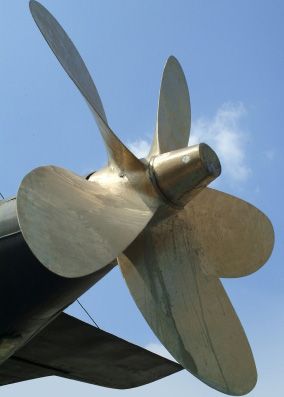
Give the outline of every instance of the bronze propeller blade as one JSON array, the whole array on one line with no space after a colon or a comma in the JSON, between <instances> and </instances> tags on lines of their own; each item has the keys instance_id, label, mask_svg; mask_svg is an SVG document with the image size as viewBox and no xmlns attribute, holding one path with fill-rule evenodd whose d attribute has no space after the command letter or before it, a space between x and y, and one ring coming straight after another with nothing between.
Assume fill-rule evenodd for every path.
<instances>
[{"instance_id":1,"label":"bronze propeller blade","mask_svg":"<svg viewBox=\"0 0 284 397\"><path fill-rule=\"evenodd\" d=\"M274 233L272 225L270 221L265 214L250 204L236 197L230 195L210 188L205 188L198 196L198 197L187 204L183 212L184 221L187 223L187 238L191 243L191 247L198 252L200 265L205 273L221 277L239 277L247 275L256 271L265 264L271 254L274 243Z\"/></svg>"},{"instance_id":2,"label":"bronze propeller blade","mask_svg":"<svg viewBox=\"0 0 284 397\"><path fill-rule=\"evenodd\" d=\"M57 21L49 12L46 8L36 1L32 0L30 3L30 9L33 17L37 25L48 44L66 72L78 88L92 110L108 151L110 164L111 163L126 171L143 169L144 165L135 156L119 139L110 128L107 123L107 120L99 94L85 64L76 48L66 33Z\"/></svg>"},{"instance_id":3,"label":"bronze propeller blade","mask_svg":"<svg viewBox=\"0 0 284 397\"><path fill-rule=\"evenodd\" d=\"M191 118L190 101L188 88L185 76L181 67L181 66L175 57L171 56L168 59L164 68L160 90L156 127L153 143L148 158L152 156L168 152L186 147L188 144L190 130Z\"/></svg>"},{"instance_id":4,"label":"bronze propeller blade","mask_svg":"<svg viewBox=\"0 0 284 397\"><path fill-rule=\"evenodd\" d=\"M107 120L103 105L96 87L84 62L76 48L61 26L46 8L36 1L32 0L29 5L31 13L36 23L42 34L62 66L76 85L86 99L88 101L99 117L107 124Z\"/></svg>"},{"instance_id":5,"label":"bronze propeller blade","mask_svg":"<svg viewBox=\"0 0 284 397\"><path fill-rule=\"evenodd\" d=\"M253 357L246 337L239 320L220 282L216 277L207 275L203 273L198 252L189 238L187 220L184 216L184 210L158 224L148 226L126 250L118 259L124 277L137 305L148 323L157 336L177 361L194 375L210 386L224 393L235 395L242 395L247 393L255 386L257 375Z\"/></svg>"},{"instance_id":6,"label":"bronze propeller blade","mask_svg":"<svg viewBox=\"0 0 284 397\"><path fill-rule=\"evenodd\" d=\"M134 239L141 232L152 217L153 213L127 181L114 174L112 180L111 187L98 182L90 182L69 171L52 166L38 168L32 171L25 177L20 186L17 197L17 207L19 223L25 240L38 260L50 270L64 277L77 277L84 276L100 269L115 259Z\"/></svg>"}]
</instances>

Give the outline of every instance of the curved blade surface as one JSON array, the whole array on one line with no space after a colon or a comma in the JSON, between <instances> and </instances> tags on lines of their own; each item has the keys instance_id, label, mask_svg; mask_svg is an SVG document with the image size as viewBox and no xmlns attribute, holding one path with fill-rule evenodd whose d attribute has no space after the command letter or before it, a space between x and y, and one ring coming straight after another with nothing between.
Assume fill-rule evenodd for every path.
<instances>
[{"instance_id":1,"label":"curved blade surface","mask_svg":"<svg viewBox=\"0 0 284 397\"><path fill-rule=\"evenodd\" d=\"M94 83L84 62L76 48L64 30L46 8L36 1L30 1L30 11L39 29L55 55L66 72L67 73L98 115L107 123L106 115L98 92Z\"/></svg>"},{"instance_id":2,"label":"curved blade surface","mask_svg":"<svg viewBox=\"0 0 284 397\"><path fill-rule=\"evenodd\" d=\"M17 208L20 227L24 237L31 250L40 262L54 273L66 277L78 277L87 275L100 269L109 263L126 248L143 229L152 216L152 212L133 189L124 181L117 177L117 181L113 178L111 185L90 182L64 169L52 166L36 168L26 176L20 186L17 197Z\"/></svg>"},{"instance_id":3,"label":"curved blade surface","mask_svg":"<svg viewBox=\"0 0 284 397\"><path fill-rule=\"evenodd\" d=\"M46 8L36 1L32 0L30 6L31 13L38 27L46 41L66 72L78 88L93 112L99 128L106 145L108 152L110 161L115 163L122 169L142 169L143 165L126 147L113 132L108 125L104 109L96 87L85 64L76 48L66 33L57 21L49 12Z\"/></svg>"},{"instance_id":4,"label":"curved blade surface","mask_svg":"<svg viewBox=\"0 0 284 397\"><path fill-rule=\"evenodd\" d=\"M198 253L193 249L188 237L188 227L181 210L177 215L167 219L158 225L147 227L118 259L125 279L137 305L148 323L157 336L177 361L194 375L210 386L224 393L235 395L241 395L249 392L255 385L257 376L253 357L247 339L237 316L219 280L215 277L204 274L200 266Z\"/></svg>"},{"instance_id":5,"label":"curved blade surface","mask_svg":"<svg viewBox=\"0 0 284 397\"><path fill-rule=\"evenodd\" d=\"M185 147L188 146L191 120L190 99L186 79L180 64L175 57L171 56L167 61L163 73L160 90L156 127L156 130L151 150L148 156L149 157Z\"/></svg>"},{"instance_id":6,"label":"curved blade surface","mask_svg":"<svg viewBox=\"0 0 284 397\"><path fill-rule=\"evenodd\" d=\"M210 188L206 188L193 200L184 209L184 219L187 224L187 233L188 239L191 243L191 247L197 251L203 271L207 274L215 275L219 277L239 277L247 275L256 271L267 261L272 251L274 243L274 234L272 225L270 221L262 212L252 205L238 198Z\"/></svg>"}]
</instances>

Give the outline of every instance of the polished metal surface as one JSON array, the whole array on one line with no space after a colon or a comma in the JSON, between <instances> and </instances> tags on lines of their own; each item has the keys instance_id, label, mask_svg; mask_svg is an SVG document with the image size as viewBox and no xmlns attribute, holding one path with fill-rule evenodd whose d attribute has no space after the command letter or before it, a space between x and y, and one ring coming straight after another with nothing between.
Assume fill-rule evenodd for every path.
<instances>
[{"instance_id":1,"label":"polished metal surface","mask_svg":"<svg viewBox=\"0 0 284 397\"><path fill-rule=\"evenodd\" d=\"M187 225L187 238L192 248L198 252L200 266L206 274L221 277L238 277L245 276L256 271L263 266L270 256L274 245L274 233L272 224L266 215L252 205L236 197L230 195L207 187L195 199L188 203L182 214L183 218Z\"/></svg>"},{"instance_id":2,"label":"polished metal surface","mask_svg":"<svg viewBox=\"0 0 284 397\"><path fill-rule=\"evenodd\" d=\"M95 110L99 117L107 123L106 115L96 87L82 58L67 34L56 20L46 8L36 1L30 1L29 5L31 13L39 29L60 63L91 106Z\"/></svg>"},{"instance_id":3,"label":"polished metal surface","mask_svg":"<svg viewBox=\"0 0 284 397\"><path fill-rule=\"evenodd\" d=\"M150 163L152 174L152 178L155 182L155 185L167 200L175 207L183 207L195 196L210 183L220 175L221 171L221 166L217 155L207 144L203 144L196 145L173 151L152 158Z\"/></svg>"},{"instance_id":4,"label":"polished metal surface","mask_svg":"<svg viewBox=\"0 0 284 397\"><path fill-rule=\"evenodd\" d=\"M245 334L237 316L220 282L216 277L206 275L202 269L201 257L189 237L187 221L182 211L158 224L146 228L118 259L124 277L138 307L156 335L167 349L180 364L203 382L216 389L227 394L238 395L246 394L254 387L257 377L253 357Z\"/></svg>"},{"instance_id":5,"label":"polished metal surface","mask_svg":"<svg viewBox=\"0 0 284 397\"><path fill-rule=\"evenodd\" d=\"M135 170L143 169L143 164L128 149L118 138L113 132L108 125L102 103L94 83L80 55L72 42L66 33L57 21L49 12L46 8L36 1L30 1L30 10L35 21L45 39L64 69L78 88L92 110L105 143L109 156L109 162L114 166L119 164L120 169L124 169L127 173L128 169Z\"/></svg>"},{"instance_id":6,"label":"polished metal surface","mask_svg":"<svg viewBox=\"0 0 284 397\"><path fill-rule=\"evenodd\" d=\"M17 206L19 223L23 235L30 248L39 261L50 270L63 277L78 277L87 275L102 268L115 259L135 238L142 231L153 215L152 212L140 197L123 178L118 177L112 180L112 184L106 186L97 182L90 182L69 171L53 166L37 168L26 176L20 186L17 196Z\"/></svg>"},{"instance_id":7,"label":"polished metal surface","mask_svg":"<svg viewBox=\"0 0 284 397\"><path fill-rule=\"evenodd\" d=\"M161 83L155 134L151 149L148 158L152 156L183 148L188 145L189 136L190 130L191 118L190 101L188 88L185 76L181 67L178 61L174 56L170 56L167 61L164 69Z\"/></svg>"}]
</instances>

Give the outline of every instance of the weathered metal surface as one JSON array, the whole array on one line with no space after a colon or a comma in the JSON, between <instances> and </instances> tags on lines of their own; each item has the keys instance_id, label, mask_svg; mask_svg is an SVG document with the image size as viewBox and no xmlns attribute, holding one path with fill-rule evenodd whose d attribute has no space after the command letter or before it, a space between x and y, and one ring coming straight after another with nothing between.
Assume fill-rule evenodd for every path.
<instances>
[{"instance_id":1,"label":"weathered metal surface","mask_svg":"<svg viewBox=\"0 0 284 397\"><path fill-rule=\"evenodd\" d=\"M201 257L189 237L187 221L182 210L175 215L156 225L148 226L118 259L124 277L139 309L152 329L160 340L179 363L206 384L224 393L235 395L241 395L247 393L254 387L257 377L255 365L249 344L238 318L219 280L214 276L209 276L202 272Z\"/></svg>"},{"instance_id":2,"label":"weathered metal surface","mask_svg":"<svg viewBox=\"0 0 284 397\"><path fill-rule=\"evenodd\" d=\"M97 385L114 388L123 389L135 387L143 385L174 373L183 369L180 365L106 332L83 322L75 318L62 313L49 325L0 367L0 385L17 382L42 376L56 375Z\"/></svg>"},{"instance_id":3,"label":"weathered metal surface","mask_svg":"<svg viewBox=\"0 0 284 397\"><path fill-rule=\"evenodd\" d=\"M11 357L5 361L0 367L0 386L2 386L15 383L34 379L54 375L54 373L51 369L33 364L28 361L23 361L16 358Z\"/></svg>"},{"instance_id":4,"label":"weathered metal surface","mask_svg":"<svg viewBox=\"0 0 284 397\"><path fill-rule=\"evenodd\" d=\"M106 117L100 97L93 81L82 58L72 42L66 33L54 17L50 14L48 10L36 1L30 1L30 9L33 17L42 34L53 52L66 72L78 88L92 110L104 141L109 155L109 161L113 166L117 165L126 172L130 169L133 170L140 170L144 169L144 164L137 159L119 139L108 126Z\"/></svg>"},{"instance_id":5,"label":"weathered metal surface","mask_svg":"<svg viewBox=\"0 0 284 397\"><path fill-rule=\"evenodd\" d=\"M157 117L155 134L152 146L148 158L152 156L183 148L188 145L191 121L190 100L186 79L181 66L175 57L171 56L167 61L164 69L161 83Z\"/></svg>"},{"instance_id":6,"label":"weathered metal surface","mask_svg":"<svg viewBox=\"0 0 284 397\"><path fill-rule=\"evenodd\" d=\"M272 225L266 215L252 205L238 198L213 189L206 188L195 199L188 203L181 215L187 225L187 238L192 248L198 252L200 266L206 274L221 277L239 277L247 275L256 271L267 261L272 252L274 241L274 233Z\"/></svg>"},{"instance_id":7,"label":"weathered metal surface","mask_svg":"<svg viewBox=\"0 0 284 397\"><path fill-rule=\"evenodd\" d=\"M98 271L111 262L127 247L144 228L153 215L152 211L144 202L139 195L124 178L113 179L112 184L104 185L96 181L91 182L68 171L57 167L50 166L36 169L26 176L20 186L17 197L17 207L19 223L25 240L36 257L46 268L59 275L66 277L79 277Z\"/></svg>"}]
</instances>

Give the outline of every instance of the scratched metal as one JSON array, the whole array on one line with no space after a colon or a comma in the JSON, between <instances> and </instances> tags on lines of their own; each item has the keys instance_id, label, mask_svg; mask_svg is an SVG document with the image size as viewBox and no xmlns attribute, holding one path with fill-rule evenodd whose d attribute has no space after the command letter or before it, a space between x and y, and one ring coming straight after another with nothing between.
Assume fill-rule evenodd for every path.
<instances>
[{"instance_id":1,"label":"scratched metal","mask_svg":"<svg viewBox=\"0 0 284 397\"><path fill-rule=\"evenodd\" d=\"M219 280L214 276L206 275L202 270L201 262L202 258L189 238L187 221L182 210L175 215L158 224L147 227L118 259L124 277L137 305L146 320L159 339L173 356L180 364L203 382L216 389L227 394L238 395L246 394L254 387L257 377L254 361L250 347L240 322Z\"/></svg>"}]
</instances>

